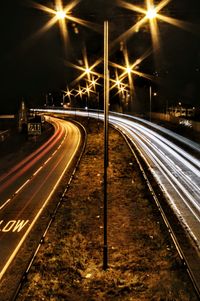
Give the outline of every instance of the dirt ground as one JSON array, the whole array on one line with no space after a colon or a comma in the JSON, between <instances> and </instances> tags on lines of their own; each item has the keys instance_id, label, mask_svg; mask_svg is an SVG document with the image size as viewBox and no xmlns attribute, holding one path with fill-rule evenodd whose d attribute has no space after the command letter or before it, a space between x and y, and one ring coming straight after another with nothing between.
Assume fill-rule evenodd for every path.
<instances>
[{"instance_id":1,"label":"dirt ground","mask_svg":"<svg viewBox=\"0 0 200 301\"><path fill-rule=\"evenodd\" d=\"M121 136L115 130L110 129L109 138L108 199L108 268L105 272L102 267L103 262L103 129L90 119L85 124L88 132L87 145L82 160L53 223L34 261L27 278L17 299L19 301L38 300L90 301L164 300L196 301L197 298L180 259L161 220L159 213L153 204L153 200L139 171L139 167Z\"/></svg>"}]
</instances>

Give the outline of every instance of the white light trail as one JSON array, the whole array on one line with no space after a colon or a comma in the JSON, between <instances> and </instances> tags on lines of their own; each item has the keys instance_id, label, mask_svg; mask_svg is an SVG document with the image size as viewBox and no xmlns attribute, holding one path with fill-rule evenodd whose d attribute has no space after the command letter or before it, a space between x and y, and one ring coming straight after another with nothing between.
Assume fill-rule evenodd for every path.
<instances>
[{"instance_id":1,"label":"white light trail","mask_svg":"<svg viewBox=\"0 0 200 301\"><path fill-rule=\"evenodd\" d=\"M200 145L167 129L139 118L134 117L127 115L117 114L111 112L109 116L109 122L117 127L131 139L144 158L157 181L165 193L166 197L182 223L196 243L200 249L200 165L200 161L178 145L181 141L181 144L191 148L200 154ZM89 116L103 120L103 112L98 112L90 111ZM88 116L88 111L86 112L76 109L76 116ZM56 110L56 113L75 114L75 111L70 111ZM177 144L172 142L172 138L178 142Z\"/></svg>"}]
</instances>

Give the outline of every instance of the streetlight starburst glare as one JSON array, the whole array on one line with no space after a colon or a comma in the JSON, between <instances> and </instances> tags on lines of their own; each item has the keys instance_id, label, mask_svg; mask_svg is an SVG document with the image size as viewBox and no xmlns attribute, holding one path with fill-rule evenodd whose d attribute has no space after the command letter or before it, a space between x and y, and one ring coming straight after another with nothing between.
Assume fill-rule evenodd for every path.
<instances>
[{"instance_id":1,"label":"streetlight starburst glare","mask_svg":"<svg viewBox=\"0 0 200 301\"><path fill-rule=\"evenodd\" d=\"M63 19L65 19L66 15L66 12L62 10L60 10L56 12L56 16L58 20Z\"/></svg>"},{"instance_id":2,"label":"streetlight starburst glare","mask_svg":"<svg viewBox=\"0 0 200 301\"><path fill-rule=\"evenodd\" d=\"M150 8L147 12L146 14L147 18L152 19L156 17L157 16L157 12L156 12L155 8Z\"/></svg>"}]
</instances>

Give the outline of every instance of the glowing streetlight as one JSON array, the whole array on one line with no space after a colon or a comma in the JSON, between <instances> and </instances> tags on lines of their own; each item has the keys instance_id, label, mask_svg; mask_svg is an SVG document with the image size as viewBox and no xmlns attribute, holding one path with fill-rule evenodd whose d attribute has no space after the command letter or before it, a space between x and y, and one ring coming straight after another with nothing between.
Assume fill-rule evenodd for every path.
<instances>
[{"instance_id":1,"label":"glowing streetlight","mask_svg":"<svg viewBox=\"0 0 200 301\"><path fill-rule=\"evenodd\" d=\"M85 71L87 75L88 73L88 76L91 72L90 68L86 68Z\"/></svg>"},{"instance_id":2,"label":"glowing streetlight","mask_svg":"<svg viewBox=\"0 0 200 301\"><path fill-rule=\"evenodd\" d=\"M58 10L60 11L56 11L56 16L58 20L62 20L66 18L66 12L62 10Z\"/></svg>"},{"instance_id":3,"label":"glowing streetlight","mask_svg":"<svg viewBox=\"0 0 200 301\"><path fill-rule=\"evenodd\" d=\"M67 91L62 91L64 92L63 97L63 108L65 105L65 99L67 96L70 102L71 105L71 96L74 94L72 93L73 89L71 90L70 91L68 87L67 86Z\"/></svg>"},{"instance_id":4,"label":"glowing streetlight","mask_svg":"<svg viewBox=\"0 0 200 301\"><path fill-rule=\"evenodd\" d=\"M149 20L150 19L156 18L157 14L157 12L155 8L151 8L147 11L146 16Z\"/></svg>"},{"instance_id":5,"label":"glowing streetlight","mask_svg":"<svg viewBox=\"0 0 200 301\"><path fill-rule=\"evenodd\" d=\"M129 67L126 67L126 71L129 75L132 71L131 67L127 66Z\"/></svg>"},{"instance_id":6,"label":"glowing streetlight","mask_svg":"<svg viewBox=\"0 0 200 301\"><path fill-rule=\"evenodd\" d=\"M152 96L157 96L157 92L153 92L152 94L152 87L150 84L149 91L149 119L151 122L152 108Z\"/></svg>"},{"instance_id":7,"label":"glowing streetlight","mask_svg":"<svg viewBox=\"0 0 200 301\"><path fill-rule=\"evenodd\" d=\"M116 85L119 87L121 83L121 81L120 80L116 80Z\"/></svg>"},{"instance_id":8,"label":"glowing streetlight","mask_svg":"<svg viewBox=\"0 0 200 301\"><path fill-rule=\"evenodd\" d=\"M64 6L63 0L54 0L54 5L55 9L33 1L32 3L33 7L46 13L52 16L47 23L34 34L31 38L37 38L39 37L57 23L59 23L59 25L65 49L66 50L67 48L68 32L66 24L70 21L74 24L79 24L82 26L87 27L94 30L95 31L99 32L100 31L99 27L95 24L91 22L83 20L72 15L71 12L75 7L79 4L80 0L73 0L69 3L65 5ZM75 33L78 33L78 29L79 28L75 27Z\"/></svg>"}]
</instances>

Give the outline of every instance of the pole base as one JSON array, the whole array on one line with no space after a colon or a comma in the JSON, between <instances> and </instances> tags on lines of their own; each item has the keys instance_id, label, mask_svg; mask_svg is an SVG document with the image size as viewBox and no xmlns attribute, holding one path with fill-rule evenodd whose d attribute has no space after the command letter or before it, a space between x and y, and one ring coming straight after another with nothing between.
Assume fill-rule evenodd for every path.
<instances>
[{"instance_id":1,"label":"pole base","mask_svg":"<svg viewBox=\"0 0 200 301\"><path fill-rule=\"evenodd\" d=\"M107 270L108 268L108 249L107 245L104 245L103 250L103 270Z\"/></svg>"}]
</instances>

